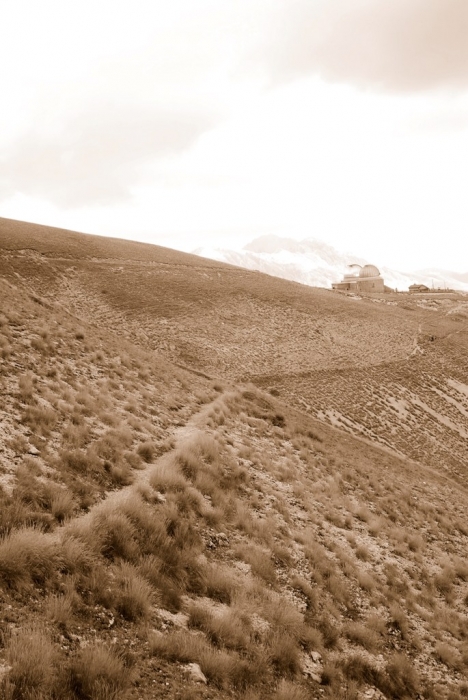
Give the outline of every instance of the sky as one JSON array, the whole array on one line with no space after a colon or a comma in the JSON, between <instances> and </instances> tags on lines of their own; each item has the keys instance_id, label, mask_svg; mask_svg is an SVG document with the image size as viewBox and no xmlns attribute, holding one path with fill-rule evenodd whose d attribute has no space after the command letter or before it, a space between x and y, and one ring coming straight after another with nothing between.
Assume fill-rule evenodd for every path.
<instances>
[{"instance_id":1,"label":"sky","mask_svg":"<svg viewBox=\"0 0 468 700\"><path fill-rule=\"evenodd\" d=\"M462 0L131 0L2 0L0 39L0 216L92 233L135 239L189 251L202 246L238 249L260 235L273 234L297 239L314 238L378 264L405 271L434 267L468 273L468 1Z\"/></svg>"}]
</instances>

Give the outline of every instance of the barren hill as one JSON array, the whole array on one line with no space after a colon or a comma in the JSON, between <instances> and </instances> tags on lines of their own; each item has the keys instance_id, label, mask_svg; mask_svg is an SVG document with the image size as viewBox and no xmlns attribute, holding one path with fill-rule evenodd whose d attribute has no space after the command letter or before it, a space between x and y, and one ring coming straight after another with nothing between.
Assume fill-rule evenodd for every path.
<instances>
[{"instance_id":1,"label":"barren hill","mask_svg":"<svg viewBox=\"0 0 468 700\"><path fill-rule=\"evenodd\" d=\"M215 377L238 381L248 379L265 388L275 388L312 415L413 458L422 457L431 464L465 478L468 401L468 368L462 358L468 346L468 298L462 295L410 296L404 293L361 298L308 287L163 248L0 220L1 274L60 305L84 321L123 335L129 340L172 361Z\"/></svg>"},{"instance_id":2,"label":"barren hill","mask_svg":"<svg viewBox=\"0 0 468 700\"><path fill-rule=\"evenodd\" d=\"M0 621L4 630L0 650L0 686L6 698L229 698L295 700L310 698L460 698L466 696L468 571L463 556L467 543L466 443L468 435L468 370L466 365L468 302L462 295L356 297L316 289L166 249L0 219L0 411Z\"/></svg>"}]
</instances>

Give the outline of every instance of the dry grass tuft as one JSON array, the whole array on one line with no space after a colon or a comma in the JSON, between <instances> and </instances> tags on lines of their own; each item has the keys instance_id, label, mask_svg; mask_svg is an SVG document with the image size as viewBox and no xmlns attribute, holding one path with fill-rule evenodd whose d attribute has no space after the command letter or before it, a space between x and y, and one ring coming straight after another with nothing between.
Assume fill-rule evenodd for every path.
<instances>
[{"instance_id":1,"label":"dry grass tuft","mask_svg":"<svg viewBox=\"0 0 468 700\"><path fill-rule=\"evenodd\" d=\"M120 657L112 650L98 643L97 643L84 648L71 661L67 669L68 685L76 700L116 700L124 697L131 681L131 672L124 664Z\"/></svg>"},{"instance_id":2,"label":"dry grass tuft","mask_svg":"<svg viewBox=\"0 0 468 700\"><path fill-rule=\"evenodd\" d=\"M49 580L54 579L61 564L58 545L47 535L33 528L22 528L8 534L0 540L0 581L9 588L19 588L33 584L46 586Z\"/></svg>"},{"instance_id":3,"label":"dry grass tuft","mask_svg":"<svg viewBox=\"0 0 468 700\"><path fill-rule=\"evenodd\" d=\"M272 700L306 700L310 697L308 691L300 687L295 683L292 682L285 679L282 679L278 685L277 689L273 696L272 695Z\"/></svg>"},{"instance_id":4,"label":"dry grass tuft","mask_svg":"<svg viewBox=\"0 0 468 700\"><path fill-rule=\"evenodd\" d=\"M0 689L5 700L42 700L50 696L56 677L56 669L57 653L49 638L42 629L33 627L12 634L6 638L5 651L6 660L11 669L5 678L0 683Z\"/></svg>"},{"instance_id":5,"label":"dry grass tuft","mask_svg":"<svg viewBox=\"0 0 468 700\"><path fill-rule=\"evenodd\" d=\"M113 570L114 578L113 579L114 585L113 598L115 609L125 619L129 621L135 622L149 617L151 610L152 603L156 602L154 592L152 588L148 583L139 573L135 567L125 562L120 562Z\"/></svg>"},{"instance_id":6,"label":"dry grass tuft","mask_svg":"<svg viewBox=\"0 0 468 700\"><path fill-rule=\"evenodd\" d=\"M188 486L188 482L184 477L175 464L162 464L157 466L151 471L150 484L154 489L163 493L167 491L177 491L182 492L186 490Z\"/></svg>"}]
</instances>

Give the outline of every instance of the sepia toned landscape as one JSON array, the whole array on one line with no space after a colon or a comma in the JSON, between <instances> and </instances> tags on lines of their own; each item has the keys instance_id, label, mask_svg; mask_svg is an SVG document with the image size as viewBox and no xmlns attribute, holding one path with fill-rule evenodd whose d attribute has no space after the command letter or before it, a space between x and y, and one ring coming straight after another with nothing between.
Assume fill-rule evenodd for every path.
<instances>
[{"instance_id":1,"label":"sepia toned landscape","mask_svg":"<svg viewBox=\"0 0 468 700\"><path fill-rule=\"evenodd\" d=\"M157 246L71 232L0 218L0 696L6 700L149 700L153 698L225 700L396 699L460 700L468 696L468 493L466 488L468 421L468 297L462 293L358 295L307 286Z\"/></svg>"}]
</instances>

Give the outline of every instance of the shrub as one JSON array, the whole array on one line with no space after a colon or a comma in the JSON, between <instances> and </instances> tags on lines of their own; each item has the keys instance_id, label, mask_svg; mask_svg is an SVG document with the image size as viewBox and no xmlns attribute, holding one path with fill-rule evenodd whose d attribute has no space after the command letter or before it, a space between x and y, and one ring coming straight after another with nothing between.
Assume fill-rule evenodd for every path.
<instances>
[{"instance_id":1,"label":"shrub","mask_svg":"<svg viewBox=\"0 0 468 700\"><path fill-rule=\"evenodd\" d=\"M60 552L61 562L63 571L72 575L77 574L83 576L88 574L96 563L95 558L89 547L79 536L79 529L75 537L73 533L73 528L69 528L62 538Z\"/></svg>"},{"instance_id":2,"label":"shrub","mask_svg":"<svg viewBox=\"0 0 468 700\"><path fill-rule=\"evenodd\" d=\"M186 631L172 631L167 634L156 633L151 636L149 640L149 650L152 655L167 659L171 661L179 661L184 663L191 662L198 662L203 652L209 651L209 646L204 637L194 633Z\"/></svg>"},{"instance_id":3,"label":"shrub","mask_svg":"<svg viewBox=\"0 0 468 700\"><path fill-rule=\"evenodd\" d=\"M63 467L75 473L82 474L86 474L99 468L100 464L95 454L90 451L85 452L81 450L64 450L60 456Z\"/></svg>"},{"instance_id":4,"label":"shrub","mask_svg":"<svg viewBox=\"0 0 468 700\"><path fill-rule=\"evenodd\" d=\"M131 680L131 675L119 656L111 650L97 643L81 649L78 655L72 658L68 667L68 684L75 697L81 700L116 700L124 694Z\"/></svg>"},{"instance_id":5,"label":"shrub","mask_svg":"<svg viewBox=\"0 0 468 700\"><path fill-rule=\"evenodd\" d=\"M50 496L50 510L52 515L60 522L71 516L75 508L75 502L71 493L67 489L56 488L51 491Z\"/></svg>"},{"instance_id":6,"label":"shrub","mask_svg":"<svg viewBox=\"0 0 468 700\"><path fill-rule=\"evenodd\" d=\"M20 398L24 403L29 402L33 399L34 389L33 379L31 375L23 375L19 377L18 385L19 389L18 393Z\"/></svg>"},{"instance_id":7,"label":"shrub","mask_svg":"<svg viewBox=\"0 0 468 700\"><path fill-rule=\"evenodd\" d=\"M355 553L357 558L363 561L368 561L373 557L367 547L361 545L356 548L356 552Z\"/></svg>"},{"instance_id":8,"label":"shrub","mask_svg":"<svg viewBox=\"0 0 468 700\"><path fill-rule=\"evenodd\" d=\"M291 583L292 587L302 593L306 599L306 616L309 617L310 613L314 613L318 608L318 598L316 590L304 579L301 577L296 575L292 578Z\"/></svg>"},{"instance_id":9,"label":"shrub","mask_svg":"<svg viewBox=\"0 0 468 700\"><path fill-rule=\"evenodd\" d=\"M73 601L70 596L60 595L51 595L46 602L46 616L62 628L66 628L70 622L73 614Z\"/></svg>"},{"instance_id":10,"label":"shrub","mask_svg":"<svg viewBox=\"0 0 468 700\"><path fill-rule=\"evenodd\" d=\"M54 578L60 563L58 545L48 536L36 529L26 527L12 532L0 540L0 580L9 588L20 588L33 583L41 585L45 585L49 579Z\"/></svg>"},{"instance_id":11,"label":"shrub","mask_svg":"<svg viewBox=\"0 0 468 700\"><path fill-rule=\"evenodd\" d=\"M207 636L211 643L219 647L225 647L229 649L247 649L250 639L246 624L236 612L230 609L220 612L212 613L204 607L198 605L192 605L189 609L189 626L202 630Z\"/></svg>"},{"instance_id":12,"label":"shrub","mask_svg":"<svg viewBox=\"0 0 468 700\"><path fill-rule=\"evenodd\" d=\"M390 624L392 628L400 632L402 639L409 641L409 624L408 619L405 612L401 606L396 603L391 604L389 609L390 617Z\"/></svg>"},{"instance_id":13,"label":"shrub","mask_svg":"<svg viewBox=\"0 0 468 700\"><path fill-rule=\"evenodd\" d=\"M108 559L113 560L120 558L130 561L134 561L138 558L139 550L136 531L135 527L124 513L116 511L115 512L101 513L95 518L94 525L96 529L96 537L100 552Z\"/></svg>"},{"instance_id":14,"label":"shrub","mask_svg":"<svg viewBox=\"0 0 468 700\"><path fill-rule=\"evenodd\" d=\"M358 654L353 654L346 658L343 664L343 670L347 678L357 681L361 684L375 685L379 686L381 675L378 669L371 664L368 659Z\"/></svg>"},{"instance_id":15,"label":"shrub","mask_svg":"<svg viewBox=\"0 0 468 700\"><path fill-rule=\"evenodd\" d=\"M295 677L301 671L300 657L300 652L297 643L292 637L287 634L276 634L270 642L269 651L271 662L279 676Z\"/></svg>"},{"instance_id":16,"label":"shrub","mask_svg":"<svg viewBox=\"0 0 468 700\"><path fill-rule=\"evenodd\" d=\"M358 622L349 622L344 627L344 632L346 636L350 641L360 645L370 652L377 650L381 644L381 640L378 634L364 625Z\"/></svg>"},{"instance_id":17,"label":"shrub","mask_svg":"<svg viewBox=\"0 0 468 700\"><path fill-rule=\"evenodd\" d=\"M135 567L122 561L114 570L115 578L114 582L115 586L114 598L116 610L127 620L135 622L139 620L148 618L154 598L154 593L151 587L144 578L140 575Z\"/></svg>"},{"instance_id":18,"label":"shrub","mask_svg":"<svg viewBox=\"0 0 468 700\"><path fill-rule=\"evenodd\" d=\"M252 573L261 578L266 582L272 584L276 583L276 571L270 554L260 547L254 544L240 544L235 549L235 553L237 557L250 564Z\"/></svg>"},{"instance_id":19,"label":"shrub","mask_svg":"<svg viewBox=\"0 0 468 700\"><path fill-rule=\"evenodd\" d=\"M459 669L461 662L460 654L457 649L444 642L438 642L435 647L435 656L443 663L450 668Z\"/></svg>"},{"instance_id":20,"label":"shrub","mask_svg":"<svg viewBox=\"0 0 468 700\"><path fill-rule=\"evenodd\" d=\"M44 405L39 405L37 406L28 406L22 414L22 422L26 424L35 432L47 437L57 422L57 415L54 410Z\"/></svg>"},{"instance_id":21,"label":"shrub","mask_svg":"<svg viewBox=\"0 0 468 700\"><path fill-rule=\"evenodd\" d=\"M119 486L125 486L131 484L133 481L133 475L129 466L126 462L121 464L111 464L109 471L110 476L113 483Z\"/></svg>"},{"instance_id":22,"label":"shrub","mask_svg":"<svg viewBox=\"0 0 468 700\"><path fill-rule=\"evenodd\" d=\"M306 700L310 697L308 692L294 683L285 679L282 679L279 684L275 693L272 697L272 700Z\"/></svg>"},{"instance_id":23,"label":"shrub","mask_svg":"<svg viewBox=\"0 0 468 700\"><path fill-rule=\"evenodd\" d=\"M399 653L393 655L387 664L386 669L386 679L377 686L385 693L397 698L416 697L420 689L420 682L418 674L411 662L404 654Z\"/></svg>"},{"instance_id":24,"label":"shrub","mask_svg":"<svg viewBox=\"0 0 468 700\"><path fill-rule=\"evenodd\" d=\"M150 484L154 489L164 493L167 491L184 491L188 486L188 482L180 472L176 464L168 464L167 463L158 465L151 471Z\"/></svg>"},{"instance_id":25,"label":"shrub","mask_svg":"<svg viewBox=\"0 0 468 700\"><path fill-rule=\"evenodd\" d=\"M165 567L162 559L155 555L147 555L139 563L137 569L140 575L146 579L157 590L161 600L161 604L167 609L172 612L178 612L182 606L182 599L183 587L176 577L170 577L162 573Z\"/></svg>"},{"instance_id":26,"label":"shrub","mask_svg":"<svg viewBox=\"0 0 468 700\"><path fill-rule=\"evenodd\" d=\"M31 628L11 635L6 641L6 660L11 669L3 683L0 680L0 690L3 690L3 697L13 700L42 700L50 695L54 682L56 662L56 653L49 639L43 630L36 628Z\"/></svg>"},{"instance_id":27,"label":"shrub","mask_svg":"<svg viewBox=\"0 0 468 700\"><path fill-rule=\"evenodd\" d=\"M235 590L237 582L233 579L231 570L222 568L221 566L212 564L213 565L206 566L204 572L206 595L213 599L217 600L228 605L231 602L232 596Z\"/></svg>"},{"instance_id":28,"label":"shrub","mask_svg":"<svg viewBox=\"0 0 468 700\"><path fill-rule=\"evenodd\" d=\"M146 441L138 446L137 452L142 459L147 463L152 462L156 452L156 446L151 441Z\"/></svg>"},{"instance_id":29,"label":"shrub","mask_svg":"<svg viewBox=\"0 0 468 700\"><path fill-rule=\"evenodd\" d=\"M371 574L365 571L357 571L357 578L359 586L364 590L369 593L373 591L375 587L375 581Z\"/></svg>"}]
</instances>

